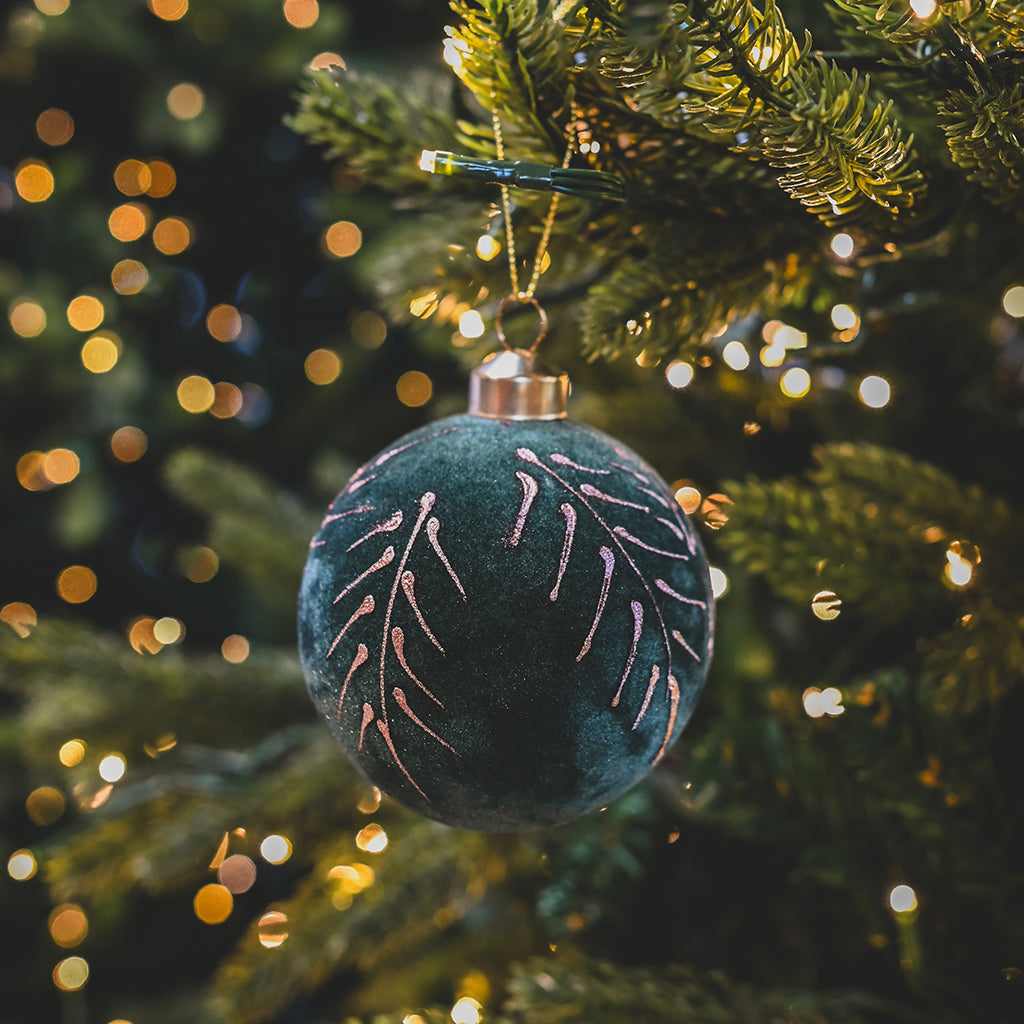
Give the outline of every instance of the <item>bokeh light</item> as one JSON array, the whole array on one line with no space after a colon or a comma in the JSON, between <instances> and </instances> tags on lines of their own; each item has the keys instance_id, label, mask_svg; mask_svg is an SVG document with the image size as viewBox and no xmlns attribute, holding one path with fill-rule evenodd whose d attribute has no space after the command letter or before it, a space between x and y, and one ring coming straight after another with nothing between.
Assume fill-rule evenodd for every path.
<instances>
[{"instance_id":1,"label":"bokeh light","mask_svg":"<svg viewBox=\"0 0 1024 1024\"><path fill-rule=\"evenodd\" d=\"M100 761L98 768L98 772L100 776L105 782L112 783L119 781L124 776L126 769L126 762L123 756L119 753L114 752L104 756Z\"/></svg>"},{"instance_id":2,"label":"bokeh light","mask_svg":"<svg viewBox=\"0 0 1024 1024\"><path fill-rule=\"evenodd\" d=\"M830 621L838 617L841 611L841 601L834 592L823 590L816 593L812 599L812 610L815 616L824 621Z\"/></svg>"},{"instance_id":3,"label":"bokeh light","mask_svg":"<svg viewBox=\"0 0 1024 1024\"><path fill-rule=\"evenodd\" d=\"M185 220L175 217L161 219L154 227L152 236L153 244L158 251L166 255L176 255L186 250L192 242L192 231L189 225Z\"/></svg>"},{"instance_id":4,"label":"bokeh light","mask_svg":"<svg viewBox=\"0 0 1024 1024\"><path fill-rule=\"evenodd\" d=\"M947 563L944 568L945 577L954 587L965 587L972 581L975 567L981 562L981 554L977 547L968 541L954 540L950 544L945 553Z\"/></svg>"},{"instance_id":5,"label":"bokeh light","mask_svg":"<svg viewBox=\"0 0 1024 1024\"><path fill-rule=\"evenodd\" d=\"M90 372L97 374L109 372L116 364L122 351L122 343L120 337L112 331L104 330L98 332L87 339L83 344L80 355L83 366Z\"/></svg>"},{"instance_id":6,"label":"bokeh light","mask_svg":"<svg viewBox=\"0 0 1024 1024\"><path fill-rule=\"evenodd\" d=\"M670 386L676 389L682 389L688 386L692 381L694 377L694 367L688 362L681 360L676 360L669 363L665 371L666 380Z\"/></svg>"},{"instance_id":7,"label":"bokeh light","mask_svg":"<svg viewBox=\"0 0 1024 1024\"><path fill-rule=\"evenodd\" d=\"M87 294L82 294L72 299L68 306L66 312L68 322L73 329L83 332L95 330L103 321L105 314L104 304L97 297Z\"/></svg>"},{"instance_id":8,"label":"bokeh light","mask_svg":"<svg viewBox=\"0 0 1024 1024\"><path fill-rule=\"evenodd\" d=\"M43 202L51 196L55 186L53 174L48 165L43 160L29 159L19 163L15 170L14 182L16 190L21 198L28 202L35 203Z\"/></svg>"},{"instance_id":9,"label":"bokeh light","mask_svg":"<svg viewBox=\"0 0 1024 1024\"><path fill-rule=\"evenodd\" d=\"M183 121L192 120L198 117L203 111L205 107L205 95L202 89L194 83L188 82L182 82L172 87L168 92L166 99L167 110L175 119Z\"/></svg>"},{"instance_id":10,"label":"bokeh light","mask_svg":"<svg viewBox=\"0 0 1024 1024\"><path fill-rule=\"evenodd\" d=\"M37 117L35 126L37 135L42 142L54 147L63 145L70 141L74 134L74 120L68 112L60 108L47 108Z\"/></svg>"},{"instance_id":11,"label":"bokeh light","mask_svg":"<svg viewBox=\"0 0 1024 1024\"><path fill-rule=\"evenodd\" d=\"M336 67L344 71L347 66L343 58L337 53L330 51L325 51L316 55L309 63L308 67L312 70L325 70Z\"/></svg>"},{"instance_id":12,"label":"bokeh light","mask_svg":"<svg viewBox=\"0 0 1024 1024\"><path fill-rule=\"evenodd\" d=\"M88 934L88 919L81 907L75 904L66 903L58 906L50 913L48 920L48 926L51 937L56 944L63 948L72 948L80 944Z\"/></svg>"},{"instance_id":13,"label":"bokeh light","mask_svg":"<svg viewBox=\"0 0 1024 1024\"><path fill-rule=\"evenodd\" d=\"M888 896L888 901L892 910L899 914L905 914L913 912L919 906L915 890L911 886L904 884L898 884L891 889Z\"/></svg>"},{"instance_id":14,"label":"bokeh light","mask_svg":"<svg viewBox=\"0 0 1024 1024\"><path fill-rule=\"evenodd\" d=\"M1002 307L1006 314L1015 318L1024 318L1024 285L1015 285L1008 288L1003 294L1001 301Z\"/></svg>"},{"instance_id":15,"label":"bokeh light","mask_svg":"<svg viewBox=\"0 0 1024 1024\"><path fill-rule=\"evenodd\" d=\"M287 915L280 911L267 911L259 918L257 927L260 944L266 948L276 948L282 945L288 938L287 924L288 920Z\"/></svg>"},{"instance_id":16,"label":"bokeh light","mask_svg":"<svg viewBox=\"0 0 1024 1024\"><path fill-rule=\"evenodd\" d=\"M123 194L129 196L137 196L146 193L152 183L152 174L147 164L134 158L130 158L120 162L114 170L114 182L117 189Z\"/></svg>"},{"instance_id":17,"label":"bokeh light","mask_svg":"<svg viewBox=\"0 0 1024 1024\"><path fill-rule=\"evenodd\" d=\"M278 834L271 834L264 838L260 845L260 854L267 862L275 865L283 863L289 859L292 853L292 843L285 837Z\"/></svg>"},{"instance_id":18,"label":"bokeh light","mask_svg":"<svg viewBox=\"0 0 1024 1024\"><path fill-rule=\"evenodd\" d=\"M179 404L185 411L195 414L206 412L212 405L216 397L214 386L206 377L199 375L192 375L183 379L179 384L177 390L177 397Z\"/></svg>"},{"instance_id":19,"label":"bokeh light","mask_svg":"<svg viewBox=\"0 0 1024 1024\"><path fill-rule=\"evenodd\" d=\"M129 643L137 653L154 655L160 652L163 645L157 640L153 631L156 620L149 616L137 616L130 624L127 632Z\"/></svg>"},{"instance_id":20,"label":"bokeh light","mask_svg":"<svg viewBox=\"0 0 1024 1024\"><path fill-rule=\"evenodd\" d=\"M833 326L838 330L842 331L855 329L859 326L860 318L857 312L850 306L846 304L837 304L832 307L830 316Z\"/></svg>"},{"instance_id":21,"label":"bokeh light","mask_svg":"<svg viewBox=\"0 0 1024 1024\"><path fill-rule=\"evenodd\" d=\"M836 717L844 713L845 709L842 704L842 693L835 687L827 687L823 690L813 686L805 689L802 695L802 702L805 713L812 718L820 718L826 715Z\"/></svg>"},{"instance_id":22,"label":"bokeh light","mask_svg":"<svg viewBox=\"0 0 1024 1024\"><path fill-rule=\"evenodd\" d=\"M481 337L485 331L485 327L484 322L480 314L477 310L468 310L459 317L458 327L460 332L464 337L472 339Z\"/></svg>"},{"instance_id":23,"label":"bokeh light","mask_svg":"<svg viewBox=\"0 0 1024 1024\"><path fill-rule=\"evenodd\" d=\"M313 26L319 18L319 5L317 0L284 0L283 13L286 20L290 25L296 28L308 28Z\"/></svg>"},{"instance_id":24,"label":"bokeh light","mask_svg":"<svg viewBox=\"0 0 1024 1024\"><path fill-rule=\"evenodd\" d=\"M496 257L501 251L501 245L496 238L488 234L483 234L478 238L475 250L478 257L484 261L489 261Z\"/></svg>"},{"instance_id":25,"label":"bokeh light","mask_svg":"<svg viewBox=\"0 0 1024 1024\"><path fill-rule=\"evenodd\" d=\"M780 389L784 395L790 398L802 398L809 392L811 385L810 373L804 367L792 367L784 372L779 382Z\"/></svg>"},{"instance_id":26,"label":"bokeh light","mask_svg":"<svg viewBox=\"0 0 1024 1024\"><path fill-rule=\"evenodd\" d=\"M910 0L910 6L915 15L920 19L925 20L934 15L937 9L937 5L936 0Z\"/></svg>"},{"instance_id":27,"label":"bokeh light","mask_svg":"<svg viewBox=\"0 0 1024 1024\"><path fill-rule=\"evenodd\" d=\"M148 6L151 12L159 18L166 21L176 21L181 19L187 12L189 8L188 0L148 0Z\"/></svg>"},{"instance_id":28,"label":"bokeh light","mask_svg":"<svg viewBox=\"0 0 1024 1024\"><path fill-rule=\"evenodd\" d=\"M238 338L242 330L242 318L236 307L230 304L221 303L214 306L209 310L205 321L208 333L216 340L223 342L231 342Z\"/></svg>"},{"instance_id":29,"label":"bokeh light","mask_svg":"<svg viewBox=\"0 0 1024 1024\"><path fill-rule=\"evenodd\" d=\"M59 16L66 12L70 4L70 0L33 0L38 11L43 14L52 17Z\"/></svg>"},{"instance_id":30,"label":"bokeh light","mask_svg":"<svg viewBox=\"0 0 1024 1024\"><path fill-rule=\"evenodd\" d=\"M65 484L77 478L80 468L80 461L77 455L69 449L63 448L55 448L45 454L42 463L42 470L48 481L54 485Z\"/></svg>"},{"instance_id":31,"label":"bokeh light","mask_svg":"<svg viewBox=\"0 0 1024 1024\"><path fill-rule=\"evenodd\" d=\"M6 623L19 637L24 639L29 636L32 630L37 624L37 614L35 610L30 604L23 602L9 602L0 609L0 622Z\"/></svg>"},{"instance_id":32,"label":"bokeh light","mask_svg":"<svg viewBox=\"0 0 1024 1024\"><path fill-rule=\"evenodd\" d=\"M144 431L134 426L128 425L117 429L111 436L109 442L109 447L114 458L123 463L135 462L144 455L148 447L148 438Z\"/></svg>"},{"instance_id":33,"label":"bokeh light","mask_svg":"<svg viewBox=\"0 0 1024 1024\"><path fill-rule=\"evenodd\" d=\"M74 767L81 763L85 755L87 748L85 742L79 739L73 739L65 742L60 748L58 752L58 758L61 764L66 767Z\"/></svg>"},{"instance_id":34,"label":"bokeh light","mask_svg":"<svg viewBox=\"0 0 1024 1024\"><path fill-rule=\"evenodd\" d=\"M34 824L41 826L48 826L57 821L63 814L66 808L66 798L60 790L51 786L41 786L32 791L26 799L25 806L27 815Z\"/></svg>"},{"instance_id":35,"label":"bokeh light","mask_svg":"<svg viewBox=\"0 0 1024 1024\"><path fill-rule=\"evenodd\" d=\"M830 240L830 247L833 253L841 259L847 259L854 253L854 240L848 233L838 233Z\"/></svg>"},{"instance_id":36,"label":"bokeh light","mask_svg":"<svg viewBox=\"0 0 1024 1024\"><path fill-rule=\"evenodd\" d=\"M882 408L888 404L891 398L891 386L885 378L875 375L870 375L863 378L859 387L859 396L864 405L876 409Z\"/></svg>"},{"instance_id":37,"label":"bokeh light","mask_svg":"<svg viewBox=\"0 0 1024 1024\"><path fill-rule=\"evenodd\" d=\"M481 1020L481 1005L475 998L464 996L457 1000L452 1009L450 1015L454 1024L478 1024Z\"/></svg>"},{"instance_id":38,"label":"bokeh light","mask_svg":"<svg viewBox=\"0 0 1024 1024\"><path fill-rule=\"evenodd\" d=\"M37 873L38 865L34 855L28 849L19 849L10 856L7 863L7 870L10 877L16 881L26 881L32 878Z\"/></svg>"},{"instance_id":39,"label":"bokeh light","mask_svg":"<svg viewBox=\"0 0 1024 1024\"><path fill-rule=\"evenodd\" d=\"M219 569L219 557L214 550L206 546L188 547L182 551L180 557L180 565L185 576L193 583L205 583L213 579Z\"/></svg>"},{"instance_id":40,"label":"bokeh light","mask_svg":"<svg viewBox=\"0 0 1024 1024\"><path fill-rule=\"evenodd\" d=\"M244 401L241 389L233 383L220 381L214 385L214 400L208 411L217 419L227 419L237 415L242 409Z\"/></svg>"},{"instance_id":41,"label":"bokeh light","mask_svg":"<svg viewBox=\"0 0 1024 1024\"><path fill-rule=\"evenodd\" d=\"M717 600L727 593L729 585L729 581L726 573L721 569L714 566L709 566L709 577L712 589L713 597Z\"/></svg>"},{"instance_id":42,"label":"bokeh light","mask_svg":"<svg viewBox=\"0 0 1024 1024\"><path fill-rule=\"evenodd\" d=\"M195 915L206 924L219 924L226 920L231 914L233 907L233 898L231 892L224 886L218 883L210 883L201 887L194 897L193 904Z\"/></svg>"},{"instance_id":43,"label":"bokeh light","mask_svg":"<svg viewBox=\"0 0 1024 1024\"><path fill-rule=\"evenodd\" d=\"M155 159L146 162L150 173L150 183L146 190L146 194L154 198L161 198L170 195L175 189L177 182L177 176L173 166L164 160Z\"/></svg>"},{"instance_id":44,"label":"bokeh light","mask_svg":"<svg viewBox=\"0 0 1024 1024\"><path fill-rule=\"evenodd\" d=\"M225 858L218 867L217 872L218 881L233 894L240 894L249 890L255 882L257 875L257 866L251 858L243 854L235 854Z\"/></svg>"},{"instance_id":45,"label":"bokeh light","mask_svg":"<svg viewBox=\"0 0 1024 1024\"><path fill-rule=\"evenodd\" d=\"M143 263L134 259L125 259L118 262L111 271L111 281L116 293L124 295L132 295L141 292L149 280L149 272Z\"/></svg>"},{"instance_id":46,"label":"bokeh light","mask_svg":"<svg viewBox=\"0 0 1024 1024\"><path fill-rule=\"evenodd\" d=\"M378 853L384 850L388 844L388 837L383 827L376 823L370 823L357 833L356 840L357 847L365 852Z\"/></svg>"},{"instance_id":47,"label":"bokeh light","mask_svg":"<svg viewBox=\"0 0 1024 1024\"><path fill-rule=\"evenodd\" d=\"M8 316L12 329L19 335L26 338L39 336L45 329L47 324L47 316L42 306L33 300L25 298L14 299L8 310Z\"/></svg>"},{"instance_id":48,"label":"bokeh light","mask_svg":"<svg viewBox=\"0 0 1024 1024\"><path fill-rule=\"evenodd\" d=\"M62 991L77 991L84 987L89 977L89 967L87 961L78 956L73 956L60 961L55 967L52 975L55 986Z\"/></svg>"},{"instance_id":49,"label":"bokeh light","mask_svg":"<svg viewBox=\"0 0 1024 1024\"><path fill-rule=\"evenodd\" d=\"M700 490L691 484L686 482L679 482L675 485L674 496L676 501L680 506L684 513L688 514L692 514L700 508L702 497Z\"/></svg>"},{"instance_id":50,"label":"bokeh light","mask_svg":"<svg viewBox=\"0 0 1024 1024\"><path fill-rule=\"evenodd\" d=\"M43 471L43 465L45 458L45 453L37 450L33 450L23 454L19 459L16 465L16 474L19 482L24 489L31 491L40 491L47 490L52 486Z\"/></svg>"},{"instance_id":51,"label":"bokeh light","mask_svg":"<svg viewBox=\"0 0 1024 1024\"><path fill-rule=\"evenodd\" d=\"M158 619L153 626L153 634L159 643L166 646L178 643L184 638L185 630L183 623L179 619L169 616L165 616Z\"/></svg>"},{"instance_id":52,"label":"bokeh light","mask_svg":"<svg viewBox=\"0 0 1024 1024\"><path fill-rule=\"evenodd\" d=\"M368 349L376 349L385 341L387 334L387 325L383 318L375 312L369 311L363 311L353 317L350 327L353 340L362 347Z\"/></svg>"},{"instance_id":53,"label":"bokeh light","mask_svg":"<svg viewBox=\"0 0 1024 1024\"><path fill-rule=\"evenodd\" d=\"M723 361L732 369L736 371L741 371L746 369L750 363L750 354L746 347L739 341L734 340L727 343L723 349L722 354Z\"/></svg>"},{"instance_id":54,"label":"bokeh light","mask_svg":"<svg viewBox=\"0 0 1024 1024\"><path fill-rule=\"evenodd\" d=\"M80 565L72 565L61 571L56 580L56 587L59 596L68 603L77 604L86 602L95 594L97 587L97 578L94 572L87 567Z\"/></svg>"},{"instance_id":55,"label":"bokeh light","mask_svg":"<svg viewBox=\"0 0 1024 1024\"><path fill-rule=\"evenodd\" d=\"M321 237L321 246L326 256L337 258L344 258L354 255L360 248L362 244L362 233L360 229L355 223L348 221L338 221L329 226L323 233Z\"/></svg>"},{"instance_id":56,"label":"bokeh light","mask_svg":"<svg viewBox=\"0 0 1024 1024\"><path fill-rule=\"evenodd\" d=\"M308 380L317 385L326 385L332 383L339 377L342 367L342 361L337 353L328 349L320 348L309 353L304 362L304 371Z\"/></svg>"},{"instance_id":57,"label":"bokeh light","mask_svg":"<svg viewBox=\"0 0 1024 1024\"><path fill-rule=\"evenodd\" d=\"M410 407L418 407L427 403L432 398L433 388L431 379L425 374L419 371L407 371L401 375L396 384L396 391L399 401L403 404Z\"/></svg>"},{"instance_id":58,"label":"bokeh light","mask_svg":"<svg viewBox=\"0 0 1024 1024\"><path fill-rule=\"evenodd\" d=\"M126 242L134 241L142 237L148 229L150 221L150 211L146 205L136 202L128 202L115 207L108 218L108 229L111 235L119 241Z\"/></svg>"},{"instance_id":59,"label":"bokeh light","mask_svg":"<svg viewBox=\"0 0 1024 1024\"><path fill-rule=\"evenodd\" d=\"M221 652L224 659L233 664L239 664L247 660L250 652L250 643L244 636L237 634L231 634L223 640L221 647Z\"/></svg>"}]
</instances>

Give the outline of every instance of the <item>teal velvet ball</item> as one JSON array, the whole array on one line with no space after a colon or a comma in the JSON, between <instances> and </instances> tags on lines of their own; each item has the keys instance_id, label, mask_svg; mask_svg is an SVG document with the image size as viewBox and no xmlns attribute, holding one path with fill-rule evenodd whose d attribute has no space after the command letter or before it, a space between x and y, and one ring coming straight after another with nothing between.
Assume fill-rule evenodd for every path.
<instances>
[{"instance_id":1,"label":"teal velvet ball","mask_svg":"<svg viewBox=\"0 0 1024 1024\"><path fill-rule=\"evenodd\" d=\"M411 810L452 825L486 831L517 831L555 825L604 805L646 775L673 745L691 714L711 661L714 610L707 564L692 526L655 470L606 434L568 420L501 421L466 414L409 433L357 471L329 508L311 544L300 593L299 646L311 698L348 756L371 782Z\"/></svg>"}]
</instances>

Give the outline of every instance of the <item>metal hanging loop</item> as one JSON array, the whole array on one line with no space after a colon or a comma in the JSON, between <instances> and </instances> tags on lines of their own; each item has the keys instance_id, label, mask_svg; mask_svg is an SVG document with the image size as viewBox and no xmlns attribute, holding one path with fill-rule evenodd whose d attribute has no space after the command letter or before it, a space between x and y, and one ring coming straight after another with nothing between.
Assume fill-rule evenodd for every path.
<instances>
[{"instance_id":1,"label":"metal hanging loop","mask_svg":"<svg viewBox=\"0 0 1024 1024\"><path fill-rule=\"evenodd\" d=\"M536 310L540 320L539 333L532 345L523 351L534 353L547 335L549 323L546 312L533 295L525 293L518 293L507 296L500 304L496 313L494 324L496 336L501 344L506 350L511 351L513 347L509 344L503 328L503 320L506 310L514 304L523 305L531 305Z\"/></svg>"}]
</instances>

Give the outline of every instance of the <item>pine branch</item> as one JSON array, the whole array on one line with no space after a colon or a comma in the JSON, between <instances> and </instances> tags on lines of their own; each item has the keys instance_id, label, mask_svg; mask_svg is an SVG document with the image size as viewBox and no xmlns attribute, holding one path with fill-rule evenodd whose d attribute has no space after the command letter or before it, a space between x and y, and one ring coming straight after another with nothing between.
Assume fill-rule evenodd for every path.
<instances>
[{"instance_id":1,"label":"pine branch","mask_svg":"<svg viewBox=\"0 0 1024 1024\"><path fill-rule=\"evenodd\" d=\"M501 111L514 122L525 121L547 143L552 155L561 158L566 146L565 126L570 116L571 87L568 69L571 63L564 34L554 18L539 13L537 0L472 0L452 0L452 9L462 20L462 24L451 31L456 74L487 111Z\"/></svg>"},{"instance_id":2,"label":"pine branch","mask_svg":"<svg viewBox=\"0 0 1024 1024\"><path fill-rule=\"evenodd\" d=\"M955 91L948 93L939 107L940 123L946 134L949 150L956 164L966 171L968 179L979 184L995 203L1020 217L1024 217L1024 83L1018 81L994 93Z\"/></svg>"},{"instance_id":3,"label":"pine branch","mask_svg":"<svg viewBox=\"0 0 1024 1024\"><path fill-rule=\"evenodd\" d=\"M464 914L480 896L470 896L470 885L488 840L479 834L452 831L429 821L417 821L390 843L388 849L372 859L373 883L360 892L346 892L344 874L331 869L366 860L349 838L336 843L322 855L291 898L275 907L288 917L288 940L279 948L267 951L259 941L259 926L254 924L232 955L220 967L210 999L216 1018L229 1024L253 1024L270 1019L300 995L313 990L344 969L357 967L368 972L401 958L437 936L436 914L451 903Z\"/></svg>"},{"instance_id":4,"label":"pine branch","mask_svg":"<svg viewBox=\"0 0 1024 1024\"><path fill-rule=\"evenodd\" d=\"M519 966L512 980L509 997L503 1009L502 1024L623 1024L663 1024L668 1021L686 1021L695 1024L770 1024L783 1019L792 1024L857 1024L864 1020L859 1011L871 1008L875 1000L859 994L805 994L760 993L719 973L674 965L659 969L630 967L577 957L536 959Z\"/></svg>"},{"instance_id":5,"label":"pine branch","mask_svg":"<svg viewBox=\"0 0 1024 1024\"><path fill-rule=\"evenodd\" d=\"M822 448L809 487L789 480L766 484L752 479L730 491L737 505L719 542L751 572L766 576L775 590L787 600L806 605L817 591L832 590L847 605L864 606L878 622L929 620L946 628L960 608L961 622L984 634L1019 617L1024 606L1024 591L1015 575L1005 570L1019 548L1020 520L1006 504L972 487L963 488L948 474L901 454L866 445L841 444ZM979 665L971 667L966 647L981 648L956 629L937 643L929 679L940 673L942 702L967 709L1005 694L1023 680L1013 656L1018 646L988 645ZM975 548L994 553L996 564L979 561L968 588L942 587L944 568ZM956 650L966 655L959 668L951 663Z\"/></svg>"},{"instance_id":6,"label":"pine branch","mask_svg":"<svg viewBox=\"0 0 1024 1024\"><path fill-rule=\"evenodd\" d=\"M249 741L254 728L274 729L305 714L306 702L301 672L295 658L272 650L254 650L242 666L230 664L218 655L184 657L179 649L165 648L156 657L135 652L124 637L100 634L84 627L55 621L42 623L23 641L4 630L0 638L0 686L21 694L24 702L20 717L25 754L32 762L49 763L54 749L73 736L135 752L169 733L177 733L195 743L223 746ZM236 712L243 703L250 710L244 724ZM139 694L159 694L160 700L139 700Z\"/></svg>"},{"instance_id":7,"label":"pine branch","mask_svg":"<svg viewBox=\"0 0 1024 1024\"><path fill-rule=\"evenodd\" d=\"M368 73L312 71L300 94L296 112L285 123L315 144L324 146L328 158L342 157L351 168L365 175L374 186L408 196L437 193L442 183L418 169L422 149L464 149L469 143L457 130L452 116L446 112L453 106L446 80L420 70L415 74L415 86L400 88Z\"/></svg>"},{"instance_id":8,"label":"pine branch","mask_svg":"<svg viewBox=\"0 0 1024 1024\"><path fill-rule=\"evenodd\" d=\"M165 468L165 476L171 489L183 499L210 516L210 544L224 562L233 566L251 587L257 601L273 609L272 619L278 622L290 620L310 537L318 527L318 520L291 495L269 488L265 479L238 463L195 449L186 449L173 454Z\"/></svg>"},{"instance_id":9,"label":"pine branch","mask_svg":"<svg viewBox=\"0 0 1024 1024\"><path fill-rule=\"evenodd\" d=\"M260 837L284 827L296 848L295 863L308 859L310 847L321 840L325 828L355 827L355 806L362 788L356 775L319 724L312 721L284 734L289 746L269 762L253 764L251 773L223 772L214 756L207 765L171 751L148 766L131 757L124 780L114 786L110 796L91 808L89 799L99 788L86 779L96 778L94 765L79 774L82 813L41 848L47 880L59 898L98 894L124 893L137 888L152 893L171 893L212 881L210 863L224 835L241 826L252 835L248 840L234 840L235 853L241 845L255 857ZM325 807L336 809L325 817Z\"/></svg>"},{"instance_id":10,"label":"pine branch","mask_svg":"<svg viewBox=\"0 0 1024 1024\"><path fill-rule=\"evenodd\" d=\"M584 346L589 355L611 358L625 351L659 357L692 350L704 343L725 321L749 312L751 295L758 295L760 302L783 301L805 283L818 257L810 240L788 221L757 223L761 233L776 236L780 258L767 260L747 245L745 236L725 237L725 222L706 209L703 215L696 213L682 234L674 223L652 226L630 238L630 248L616 259L609 273L590 288L584 311Z\"/></svg>"}]
</instances>

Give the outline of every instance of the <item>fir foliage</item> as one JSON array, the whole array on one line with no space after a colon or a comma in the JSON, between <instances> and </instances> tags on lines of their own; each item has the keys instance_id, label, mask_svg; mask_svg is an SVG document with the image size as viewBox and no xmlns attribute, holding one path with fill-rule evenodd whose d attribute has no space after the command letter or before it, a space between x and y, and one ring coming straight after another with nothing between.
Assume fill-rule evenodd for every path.
<instances>
[{"instance_id":1,"label":"fir foliage","mask_svg":"<svg viewBox=\"0 0 1024 1024\"><path fill-rule=\"evenodd\" d=\"M965 712L1001 700L1024 681L1024 642L1010 624L1024 618L1024 589L1011 566L1020 564L1021 515L976 487L960 487L952 476L900 453L864 444L843 443L818 450L817 465L805 484L790 480L766 482L753 479L730 487L737 505L722 543L749 571L766 577L775 591L795 604L808 603L817 592L832 591L858 606L868 607L877 622L908 622L943 611L950 629L931 639L921 670L943 706ZM978 561L970 589L960 596L952 583L944 594L931 585L954 553L991 550L1002 553L997 564ZM1005 630L1007 645L978 643L981 637ZM888 578L885 588L877 586L880 565ZM936 608L927 607L926 593Z\"/></svg>"},{"instance_id":2,"label":"fir foliage","mask_svg":"<svg viewBox=\"0 0 1024 1024\"><path fill-rule=\"evenodd\" d=\"M790 285L810 278L832 231L852 231L865 255L952 227L949 213L989 202L1017 211L1020 200L1020 89L1012 56L1020 12L1011 4L947 4L931 17L918 17L904 0L836 4L832 26L792 32L775 0L760 8L750 0L692 0L684 4L636 5L622 2L540 5L534 0L458 2L445 50L473 104L476 121L462 117L458 103L434 110L392 147L365 130L362 75L316 76L307 87L294 126L371 173L372 185L407 200L426 191L452 206L467 203L484 225L487 205L479 190L450 181L414 184L412 138L432 149L463 142L482 155L493 150L487 113L500 112L511 156L559 163L571 122L590 151L575 161L623 176L629 189L629 219L595 205L586 216L562 215L552 252L555 268L574 239L595 257L587 276L555 271L541 283L541 297L567 320L583 321L582 350L591 357L646 352L649 358L693 350L750 309L742 295L767 287L783 304L796 293ZM448 266L395 267L377 277L390 309L410 303L422 282L490 311L507 288L493 271L459 259ZM717 231L714 260L697 235L688 234L690 261L665 244L663 211L678 206L700 221L716 211L725 219L750 218L747 234ZM375 83L381 125L406 122L397 90ZM546 207L526 196L515 227L527 237ZM454 228L473 219L447 212L453 225L446 242L470 253L474 235ZM761 275L742 268L752 250L765 257Z\"/></svg>"},{"instance_id":3,"label":"fir foliage","mask_svg":"<svg viewBox=\"0 0 1024 1024\"><path fill-rule=\"evenodd\" d=\"M6 604L0 631L0 760L12 777L2 799L5 851L31 846L39 877L5 884L26 949L0 964L5 999L28 977L50 996L56 951L42 923L56 904L75 901L89 913L90 988L60 995L65 1015L205 1024L447 1024L460 995L479 997L485 1024L662 1024L1018 1024L1021 1010L1024 599L1019 431L1024 332L1000 299L1024 280L1020 241L1023 8L1019 2L963 0L919 19L904 0L807 1L458 0L448 44L460 84L434 67L370 74L357 52L348 70L310 72L288 123L327 154L352 193L296 185L306 248L332 218L357 217L365 232L359 272L390 319L386 348L348 343L346 302L323 298L342 276L326 257L295 286L323 315L268 329L262 355L203 339L184 353L134 337L188 339L180 308L153 291L107 303L126 350L114 373L87 374L62 313L90 264L55 224L98 224L92 281L106 282L118 243L104 233L110 194L81 209L83 180L29 211L0 176L25 253L57 237L69 252L42 272L0 266L7 316L24 293L48 306L48 332L0 346L6 453L73 443L83 458L78 482L32 493L7 472L16 553L24 546L39 623ZM492 312L508 287L506 264L474 254L480 233L505 241L494 189L419 171L421 148L495 156L490 110L502 117L507 157L561 162L570 120L589 149L574 161L620 175L630 190L625 205L562 200L539 296L552 315L552 361L574 366L575 409L708 498L693 514L712 562L726 571L711 679L684 737L648 779L600 813L536 835L477 835L417 819L374 791L342 756L310 709L294 647L295 592L310 535L345 471L419 416L393 398L398 368L430 366L436 397L423 416L463 409L464 380L450 388L438 366L474 362L491 341L453 337L461 311ZM149 514L183 538L215 548L223 569L203 594L144 550L148 519L119 508L103 529L136 580L127 616L102 571L99 598L82 609L57 603L49 562L91 561L89 480L98 473L150 480ZM261 380L281 411L263 428L184 413L169 397L181 374L224 367ZM168 51L116 5L98 4L101 16L18 17L19 45L2 53L8 71L49 23L74 43L156 60ZM259 879L221 927L197 921L191 903L227 849L259 859L259 839L276 831L293 843L285 864L258 863ZM153 653L126 638L131 613L163 601L192 610L186 642ZM778 365L726 366L724 347L737 340L754 352L782 320L812 336ZM549 198L512 195L521 268L528 274ZM129 420L147 425L149 461L115 466L106 448L109 431ZM199 611L213 609L254 641L243 663L228 663ZM345 354L338 385L315 387L301 374L304 353L323 344ZM280 37L280 4L233 4L254 37ZM27 796L47 786L67 794L65 815L46 825L26 816ZM855 395L862 374L887 373L898 400L868 411ZM681 353L691 360L695 384L679 393L650 368ZM813 390L798 400L778 391L788 367L806 368ZM129 771L110 786L96 772L105 753L122 751ZM815 619L811 602L824 590L842 601L835 621ZM897 911L887 899L897 882L914 887L918 909ZM388 848L373 853L357 837L370 822L387 830ZM286 915L287 939L266 944L265 912ZM849 334L828 321L840 302L860 312ZM851 233L856 252L840 259L828 245L839 228ZM51 160L62 189L77 159L70 149ZM71 736L87 750L77 765L53 757ZM185 282L185 271L169 261L153 279ZM231 67L253 73L245 47L233 46ZM944 570L963 562L972 573L959 585Z\"/></svg>"}]
</instances>

